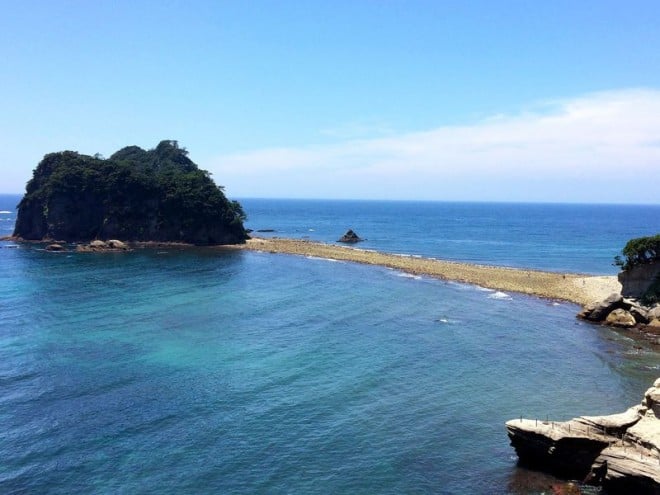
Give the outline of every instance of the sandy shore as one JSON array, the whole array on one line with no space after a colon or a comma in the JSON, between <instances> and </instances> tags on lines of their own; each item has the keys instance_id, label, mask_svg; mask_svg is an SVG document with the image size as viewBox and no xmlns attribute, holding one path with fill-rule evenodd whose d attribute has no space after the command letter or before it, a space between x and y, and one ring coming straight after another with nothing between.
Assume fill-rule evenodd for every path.
<instances>
[{"instance_id":1,"label":"sandy shore","mask_svg":"<svg viewBox=\"0 0 660 495\"><path fill-rule=\"evenodd\" d=\"M425 275L445 280L464 282L498 290L522 293L548 298L568 301L583 305L602 300L614 292L620 292L621 286L615 276L589 276L538 271L462 263L410 256L383 253L374 251L302 240L275 238L252 238L245 244L245 249L276 253L282 253L347 261L388 267L413 274Z\"/></svg>"}]
</instances>

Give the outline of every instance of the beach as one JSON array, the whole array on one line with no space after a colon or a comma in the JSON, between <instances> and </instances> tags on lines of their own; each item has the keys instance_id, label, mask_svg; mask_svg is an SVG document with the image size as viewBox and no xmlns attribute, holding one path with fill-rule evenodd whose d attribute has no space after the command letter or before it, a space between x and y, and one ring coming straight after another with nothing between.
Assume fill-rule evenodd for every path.
<instances>
[{"instance_id":1,"label":"beach","mask_svg":"<svg viewBox=\"0 0 660 495\"><path fill-rule=\"evenodd\" d=\"M496 290L516 292L551 299L567 301L582 305L600 301L615 292L620 292L621 288L616 276L593 276L578 274L562 273L463 263L408 255L392 254L340 245L334 245L311 241L280 238L252 238L244 245L244 249L267 252L307 256L382 266L417 275L423 275L441 279L472 284Z\"/></svg>"}]
</instances>

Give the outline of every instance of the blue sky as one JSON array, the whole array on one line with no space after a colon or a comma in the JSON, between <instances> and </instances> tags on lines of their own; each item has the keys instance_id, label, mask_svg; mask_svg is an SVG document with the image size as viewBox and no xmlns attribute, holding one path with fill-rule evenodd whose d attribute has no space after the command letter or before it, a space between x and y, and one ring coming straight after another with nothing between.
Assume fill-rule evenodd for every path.
<instances>
[{"instance_id":1,"label":"blue sky","mask_svg":"<svg viewBox=\"0 0 660 495\"><path fill-rule=\"evenodd\" d=\"M199 166L210 171L231 197L266 197L659 203L660 161L660 4L656 1L551 1L435 1L130 2L47 1L2 2L0 21L0 192L20 193L40 159L48 152L70 149L84 153L109 155L126 144L152 148L162 139L177 139Z\"/></svg>"}]
</instances>

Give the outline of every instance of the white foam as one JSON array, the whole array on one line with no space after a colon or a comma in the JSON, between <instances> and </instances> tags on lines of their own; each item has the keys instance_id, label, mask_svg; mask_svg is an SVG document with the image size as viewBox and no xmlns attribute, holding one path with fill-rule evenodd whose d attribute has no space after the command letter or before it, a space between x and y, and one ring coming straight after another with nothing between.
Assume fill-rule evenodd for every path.
<instances>
[{"instance_id":1,"label":"white foam","mask_svg":"<svg viewBox=\"0 0 660 495\"><path fill-rule=\"evenodd\" d=\"M330 258L319 257L317 256L308 255L307 254L306 259L314 260L318 260L331 262L338 263L343 263L343 261Z\"/></svg>"},{"instance_id":2,"label":"white foam","mask_svg":"<svg viewBox=\"0 0 660 495\"><path fill-rule=\"evenodd\" d=\"M496 291L488 296L488 298L492 299L505 300L512 300L511 296L505 293L500 291Z\"/></svg>"},{"instance_id":3,"label":"white foam","mask_svg":"<svg viewBox=\"0 0 660 495\"><path fill-rule=\"evenodd\" d=\"M422 276L412 274L404 272L398 272L397 271L396 276L404 278L410 278L416 280L421 280L422 278Z\"/></svg>"},{"instance_id":4,"label":"white foam","mask_svg":"<svg viewBox=\"0 0 660 495\"><path fill-rule=\"evenodd\" d=\"M0 214L10 214L14 213L12 211L4 210L0 210Z\"/></svg>"}]
</instances>

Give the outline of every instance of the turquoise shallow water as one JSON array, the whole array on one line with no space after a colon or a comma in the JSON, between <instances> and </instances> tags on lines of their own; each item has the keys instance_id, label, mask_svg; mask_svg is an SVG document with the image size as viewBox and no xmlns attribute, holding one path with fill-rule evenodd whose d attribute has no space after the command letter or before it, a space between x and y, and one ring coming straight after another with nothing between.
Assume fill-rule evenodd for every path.
<instances>
[{"instance_id":1,"label":"turquoise shallow water","mask_svg":"<svg viewBox=\"0 0 660 495\"><path fill-rule=\"evenodd\" d=\"M519 416L564 419L577 415L617 412L635 403L660 370L658 355L619 334L574 320L576 306L406 275L383 268L254 252L149 250L123 254L54 254L33 247L9 248L5 242L0 257L0 493L539 493L555 480L516 467L516 459L506 437L503 421Z\"/></svg>"}]
</instances>

